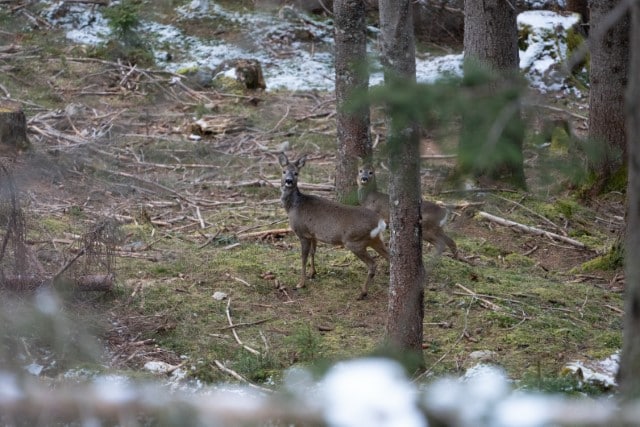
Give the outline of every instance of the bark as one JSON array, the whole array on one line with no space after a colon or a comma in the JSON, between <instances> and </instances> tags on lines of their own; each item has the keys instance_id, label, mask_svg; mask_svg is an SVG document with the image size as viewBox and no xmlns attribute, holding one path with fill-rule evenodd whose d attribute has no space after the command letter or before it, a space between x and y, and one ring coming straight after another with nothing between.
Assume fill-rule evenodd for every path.
<instances>
[{"instance_id":1,"label":"bark","mask_svg":"<svg viewBox=\"0 0 640 427\"><path fill-rule=\"evenodd\" d=\"M518 58L516 10L502 0L465 0L464 52L465 58L465 84L469 89L471 99L467 102L468 108L463 114L462 132L459 146L458 167L461 174L470 174L481 181L503 180L519 187L525 187L522 147L524 136L524 126L521 115L518 73ZM475 67L479 67L485 73L483 78L479 80L473 77Z\"/></svg>"},{"instance_id":2,"label":"bark","mask_svg":"<svg viewBox=\"0 0 640 427\"><path fill-rule=\"evenodd\" d=\"M365 96L369 77L366 66L366 36L365 3L360 0L335 0L334 5L336 92L337 125L337 146L338 157L336 167L336 196L339 201L346 203L353 204L357 203L357 194L356 179L358 164L358 157L367 158L371 156L372 148L369 128L370 124L369 108L368 104L362 105L355 110L347 108L347 104L356 96Z\"/></svg>"},{"instance_id":3,"label":"bark","mask_svg":"<svg viewBox=\"0 0 640 427\"><path fill-rule=\"evenodd\" d=\"M588 2L588 0L566 0L566 10L577 13L581 15L582 23L586 25L589 21L590 17Z\"/></svg>"},{"instance_id":4,"label":"bark","mask_svg":"<svg viewBox=\"0 0 640 427\"><path fill-rule=\"evenodd\" d=\"M628 170L628 198L625 275L626 280L625 311L623 345L618 376L620 390L626 399L637 399L640 395L640 383L638 379L640 375L640 265L636 258L640 251L640 1L633 2L631 13L630 69L627 93L627 129L629 145Z\"/></svg>"},{"instance_id":5,"label":"bark","mask_svg":"<svg viewBox=\"0 0 640 427\"><path fill-rule=\"evenodd\" d=\"M26 117L19 104L15 102L5 100L0 103L0 156L4 154L10 155L29 148L30 144L27 134Z\"/></svg>"},{"instance_id":6,"label":"bark","mask_svg":"<svg viewBox=\"0 0 640 427\"><path fill-rule=\"evenodd\" d=\"M389 111L388 130L388 145L391 174L389 191L391 231L390 250L391 254L388 317L386 329L387 339L392 348L417 355L419 366L425 365L422 353L424 306L424 285L426 276L422 259L420 199L421 201L419 150L419 128L416 122L402 116L399 111ZM401 87L415 83L415 44L410 0L379 0L382 41L382 62L385 67L385 83L393 90L394 86Z\"/></svg>"},{"instance_id":7,"label":"bark","mask_svg":"<svg viewBox=\"0 0 640 427\"><path fill-rule=\"evenodd\" d=\"M590 66L589 134L590 139L598 142L602 154L589 160L589 168L598 179L592 190L593 195L602 192L615 171L622 167L626 157L626 147L624 97L628 74L629 50L629 18L628 14L612 25L603 19L617 4L618 0L590 0L592 34L598 33L601 25L611 26L602 37L591 37L590 42L591 61Z\"/></svg>"}]
</instances>

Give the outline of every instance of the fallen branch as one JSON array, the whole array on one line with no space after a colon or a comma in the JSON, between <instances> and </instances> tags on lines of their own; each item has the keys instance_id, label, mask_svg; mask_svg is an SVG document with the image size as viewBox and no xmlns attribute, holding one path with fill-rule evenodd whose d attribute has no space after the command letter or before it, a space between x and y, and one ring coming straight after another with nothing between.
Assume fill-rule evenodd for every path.
<instances>
[{"instance_id":1,"label":"fallen branch","mask_svg":"<svg viewBox=\"0 0 640 427\"><path fill-rule=\"evenodd\" d=\"M262 240L270 236L278 236L290 233L293 231L289 228L281 228L279 229L275 229L260 231L238 234L238 239L245 239L258 238Z\"/></svg>"},{"instance_id":2,"label":"fallen branch","mask_svg":"<svg viewBox=\"0 0 640 427\"><path fill-rule=\"evenodd\" d=\"M240 327L254 326L257 325L273 320L272 318L268 318L266 319L262 319L257 321L251 322L240 323L232 325L219 328L221 331L235 328Z\"/></svg>"},{"instance_id":3,"label":"fallen branch","mask_svg":"<svg viewBox=\"0 0 640 427\"><path fill-rule=\"evenodd\" d=\"M224 372L230 375L243 383L247 384L249 386L265 392L273 392L273 390L263 387L254 384L233 370L228 368L218 360L214 360L214 362L219 369Z\"/></svg>"},{"instance_id":4,"label":"fallen branch","mask_svg":"<svg viewBox=\"0 0 640 427\"><path fill-rule=\"evenodd\" d=\"M231 299L229 298L226 309L226 315L231 329L235 339L237 343L251 353L256 355L260 355L260 352L244 344L240 339L235 329L235 326L232 321L230 313L230 307Z\"/></svg>"},{"instance_id":5,"label":"fallen branch","mask_svg":"<svg viewBox=\"0 0 640 427\"><path fill-rule=\"evenodd\" d=\"M456 282L455 286L461 289L468 295L480 301L486 307L495 311L502 311L502 307L499 306L493 303L487 299L482 297L473 291L467 288L461 284Z\"/></svg>"},{"instance_id":6,"label":"fallen branch","mask_svg":"<svg viewBox=\"0 0 640 427\"><path fill-rule=\"evenodd\" d=\"M504 226L516 228L520 230L531 234L545 236L551 239L561 241L572 245L581 249L590 249L584 244L574 239L534 227L525 225L493 215L483 211L479 211L478 214L481 218L497 223Z\"/></svg>"}]
</instances>

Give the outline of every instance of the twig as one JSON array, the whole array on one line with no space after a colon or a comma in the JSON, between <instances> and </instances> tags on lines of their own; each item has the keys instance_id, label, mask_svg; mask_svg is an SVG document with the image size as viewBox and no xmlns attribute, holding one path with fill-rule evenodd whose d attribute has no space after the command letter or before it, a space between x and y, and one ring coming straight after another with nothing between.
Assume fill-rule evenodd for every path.
<instances>
[{"instance_id":1,"label":"twig","mask_svg":"<svg viewBox=\"0 0 640 427\"><path fill-rule=\"evenodd\" d=\"M530 104L530 106L534 107L547 109L555 112L559 112L573 117L582 120L587 121L588 117L557 107L548 105L540 104Z\"/></svg>"},{"instance_id":2,"label":"twig","mask_svg":"<svg viewBox=\"0 0 640 427\"><path fill-rule=\"evenodd\" d=\"M266 318L268 319L264 319L252 322L238 323L230 326L226 326L218 329L222 331L235 328L240 327L252 326L260 324L273 320L273 318Z\"/></svg>"},{"instance_id":3,"label":"twig","mask_svg":"<svg viewBox=\"0 0 640 427\"><path fill-rule=\"evenodd\" d=\"M240 239L258 238L263 239L268 236L273 235L275 236L290 233L292 230L289 228L281 228L279 229L273 229L269 230L252 232L239 234L237 237Z\"/></svg>"},{"instance_id":4,"label":"twig","mask_svg":"<svg viewBox=\"0 0 640 427\"><path fill-rule=\"evenodd\" d=\"M246 285L248 287L252 287L252 285L246 281L238 277L232 276L231 275L227 273L226 276Z\"/></svg>"},{"instance_id":5,"label":"twig","mask_svg":"<svg viewBox=\"0 0 640 427\"><path fill-rule=\"evenodd\" d=\"M584 244L576 240L544 230L535 227L529 226L499 217L493 215L483 211L479 211L478 214L480 217L507 227L513 227L525 232L536 235L544 236L570 244L581 249L590 249Z\"/></svg>"},{"instance_id":6,"label":"twig","mask_svg":"<svg viewBox=\"0 0 640 427\"><path fill-rule=\"evenodd\" d=\"M240 339L235 329L235 326L232 321L230 313L230 308L231 298L229 298L226 309L226 315L228 320L231 327L232 332L237 343L251 353L259 356L261 353L258 351L244 344Z\"/></svg>"},{"instance_id":7,"label":"twig","mask_svg":"<svg viewBox=\"0 0 640 427\"><path fill-rule=\"evenodd\" d=\"M495 311L503 311L502 307L499 306L493 303L487 299L483 297L459 283L457 283L454 285L463 290L466 294L471 296L476 299L482 302L485 307L489 308Z\"/></svg>"},{"instance_id":8,"label":"twig","mask_svg":"<svg viewBox=\"0 0 640 427\"><path fill-rule=\"evenodd\" d=\"M200 209L197 205L196 207L196 215L199 221L201 229L205 229L206 227L205 223L201 215Z\"/></svg>"},{"instance_id":9,"label":"twig","mask_svg":"<svg viewBox=\"0 0 640 427\"><path fill-rule=\"evenodd\" d=\"M566 236L566 232L560 227L544 216L521 204L517 202L495 194L489 194L492 196L499 199L513 204L534 215L559 231L562 235Z\"/></svg>"},{"instance_id":10,"label":"twig","mask_svg":"<svg viewBox=\"0 0 640 427\"><path fill-rule=\"evenodd\" d=\"M266 392L272 392L273 390L254 384L236 372L228 368L218 360L214 360L214 362L219 369L251 387Z\"/></svg>"}]
</instances>

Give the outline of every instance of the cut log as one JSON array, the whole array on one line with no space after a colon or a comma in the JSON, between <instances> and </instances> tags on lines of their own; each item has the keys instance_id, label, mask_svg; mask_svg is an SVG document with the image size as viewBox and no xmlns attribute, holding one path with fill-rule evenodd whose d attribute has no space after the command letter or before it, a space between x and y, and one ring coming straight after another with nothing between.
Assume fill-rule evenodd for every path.
<instances>
[{"instance_id":1,"label":"cut log","mask_svg":"<svg viewBox=\"0 0 640 427\"><path fill-rule=\"evenodd\" d=\"M30 147L30 143L27 134L26 118L19 103L5 100L0 102L0 156L13 155Z\"/></svg>"}]
</instances>

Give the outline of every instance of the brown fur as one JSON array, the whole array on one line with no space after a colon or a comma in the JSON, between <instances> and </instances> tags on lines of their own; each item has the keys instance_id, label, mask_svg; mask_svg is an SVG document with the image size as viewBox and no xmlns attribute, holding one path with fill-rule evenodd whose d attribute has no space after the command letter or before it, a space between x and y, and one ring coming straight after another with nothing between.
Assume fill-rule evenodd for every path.
<instances>
[{"instance_id":1,"label":"brown fur","mask_svg":"<svg viewBox=\"0 0 640 427\"><path fill-rule=\"evenodd\" d=\"M373 281L376 269L376 262L367 252L368 247L372 248L388 261L389 257L387 248L380 235L386 227L386 223L374 212L362 207L344 205L334 201L316 196L301 193L297 186L299 170L304 166L306 159L305 155L294 162L290 162L285 155L281 154L278 161L282 167L281 194L282 204L288 215L290 227L298 237L301 243L302 272L298 288L305 287L307 259L310 254L311 258L310 278L315 275L315 266L314 257L317 241L343 246L352 252L368 266L368 276L361 288L360 300L368 294L368 287Z\"/></svg>"},{"instance_id":2,"label":"brown fur","mask_svg":"<svg viewBox=\"0 0 640 427\"><path fill-rule=\"evenodd\" d=\"M449 247L454 257L458 256L457 246L453 240L447 235L443 231L442 227L446 221L448 211L435 203L429 201L421 200L422 232L422 239L435 245L438 255L443 251L445 245ZM378 191L375 172L372 166L365 164L360 168L357 180L358 188L358 197L360 205L376 212L389 224L390 216L389 198L388 194Z\"/></svg>"}]
</instances>

